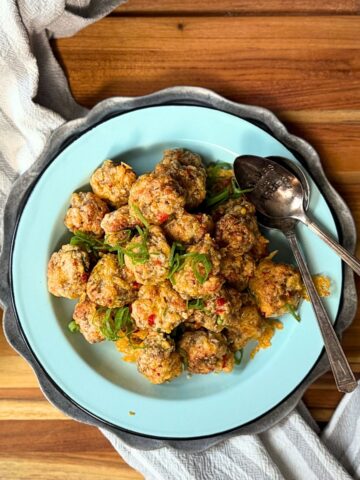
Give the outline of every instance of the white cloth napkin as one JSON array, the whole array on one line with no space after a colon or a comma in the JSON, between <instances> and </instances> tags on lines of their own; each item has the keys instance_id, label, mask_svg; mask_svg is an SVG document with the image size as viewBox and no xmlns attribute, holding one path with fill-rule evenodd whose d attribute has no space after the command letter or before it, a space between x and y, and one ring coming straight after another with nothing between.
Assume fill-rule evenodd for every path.
<instances>
[{"instance_id":1,"label":"white cloth napkin","mask_svg":"<svg viewBox=\"0 0 360 480\"><path fill-rule=\"evenodd\" d=\"M6 197L13 181L31 165L41 152L50 133L63 122L84 115L87 111L73 100L66 79L49 46L49 38L72 35L82 28L105 15L122 1L118 0L42 0L0 0L0 213L1 219ZM166 447L151 451L140 451L130 447L108 432L103 432L123 458L150 480L183 480L288 479L325 480L360 479L360 389L345 396L325 430L321 433L303 405L277 425L261 435L233 437L201 453L185 453Z\"/></svg>"}]
</instances>

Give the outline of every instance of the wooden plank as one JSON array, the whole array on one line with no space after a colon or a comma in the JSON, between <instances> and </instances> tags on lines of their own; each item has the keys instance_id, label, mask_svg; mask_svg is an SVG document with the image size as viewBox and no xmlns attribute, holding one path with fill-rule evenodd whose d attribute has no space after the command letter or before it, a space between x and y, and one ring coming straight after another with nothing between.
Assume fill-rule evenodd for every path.
<instances>
[{"instance_id":1,"label":"wooden plank","mask_svg":"<svg viewBox=\"0 0 360 480\"><path fill-rule=\"evenodd\" d=\"M1 480L47 480L51 479L60 480L67 478L74 480L81 480L85 479L100 480L107 478L115 478L121 480L135 480L143 478L140 474L126 464L98 429L72 421L40 421L0 421L0 462Z\"/></svg>"},{"instance_id":2,"label":"wooden plank","mask_svg":"<svg viewBox=\"0 0 360 480\"><path fill-rule=\"evenodd\" d=\"M38 400L24 399L0 400L0 420L37 420L41 421L54 420L60 420L69 419L64 414L54 407L44 398Z\"/></svg>"},{"instance_id":3,"label":"wooden plank","mask_svg":"<svg viewBox=\"0 0 360 480\"><path fill-rule=\"evenodd\" d=\"M331 0L316 2L309 0L257 0L256 2L252 0L223 0L219 2L204 0L159 0L155 2L151 0L130 0L124 5L119 6L115 11L120 14L130 13L134 15L155 14L167 14L171 13L178 14L198 14L202 15L209 14L225 15L264 14L304 14L308 15L317 14L358 14L360 11L360 3L356 0Z\"/></svg>"},{"instance_id":4,"label":"wooden plank","mask_svg":"<svg viewBox=\"0 0 360 480\"><path fill-rule=\"evenodd\" d=\"M7 455L17 451L27 454L45 450L49 453L63 453L84 454L95 452L111 453L113 450L111 445L98 429L69 419L64 421L56 420L41 422L31 420L23 421L0 421L1 433L0 438L0 454ZM28 438L35 437L39 437L37 442L29 442Z\"/></svg>"},{"instance_id":5,"label":"wooden plank","mask_svg":"<svg viewBox=\"0 0 360 480\"><path fill-rule=\"evenodd\" d=\"M14 356L14 355L9 356L1 354L0 357L0 382L1 388L16 388L20 385L24 388L31 388L38 387L38 383L34 374L30 366L26 363L24 359L18 355Z\"/></svg>"},{"instance_id":6,"label":"wooden plank","mask_svg":"<svg viewBox=\"0 0 360 480\"><path fill-rule=\"evenodd\" d=\"M101 99L118 95L140 95L173 85L193 85L207 87L236 101L261 105L276 111L287 110L355 110L360 108L360 17L272 17L186 18L125 18L119 19L110 17L85 29L73 38L58 40L56 44L61 61L66 67L73 93L79 102L89 107Z\"/></svg>"},{"instance_id":7,"label":"wooden plank","mask_svg":"<svg viewBox=\"0 0 360 480\"><path fill-rule=\"evenodd\" d=\"M310 412L310 413L317 422L323 422L326 424L331 418L333 414L333 409L331 408L325 409L327 408L309 408Z\"/></svg>"}]
</instances>

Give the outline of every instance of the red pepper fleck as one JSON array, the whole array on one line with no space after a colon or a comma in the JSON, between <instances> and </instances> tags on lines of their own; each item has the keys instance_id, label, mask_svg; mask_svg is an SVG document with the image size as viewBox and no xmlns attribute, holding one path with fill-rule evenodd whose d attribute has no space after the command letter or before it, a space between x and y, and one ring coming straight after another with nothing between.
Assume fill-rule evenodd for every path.
<instances>
[{"instance_id":1,"label":"red pepper fleck","mask_svg":"<svg viewBox=\"0 0 360 480\"><path fill-rule=\"evenodd\" d=\"M159 223L163 223L167 221L169 218L169 214L163 213L158 216L158 219Z\"/></svg>"},{"instance_id":2,"label":"red pepper fleck","mask_svg":"<svg viewBox=\"0 0 360 480\"><path fill-rule=\"evenodd\" d=\"M225 368L226 366L227 359L227 355L225 354L222 359L222 368Z\"/></svg>"},{"instance_id":3,"label":"red pepper fleck","mask_svg":"<svg viewBox=\"0 0 360 480\"><path fill-rule=\"evenodd\" d=\"M140 284L138 282L134 281L132 284L132 285L134 289L138 289L140 288Z\"/></svg>"},{"instance_id":4,"label":"red pepper fleck","mask_svg":"<svg viewBox=\"0 0 360 480\"><path fill-rule=\"evenodd\" d=\"M224 312L224 310L222 309L216 309L215 313L218 315L222 315Z\"/></svg>"},{"instance_id":5,"label":"red pepper fleck","mask_svg":"<svg viewBox=\"0 0 360 480\"><path fill-rule=\"evenodd\" d=\"M83 282L87 282L88 278L89 278L89 274L88 273L84 273L81 275L81 279Z\"/></svg>"},{"instance_id":6,"label":"red pepper fleck","mask_svg":"<svg viewBox=\"0 0 360 480\"><path fill-rule=\"evenodd\" d=\"M156 315L155 314L151 314L150 316L149 314L148 320L148 324L151 326L153 326L155 322Z\"/></svg>"},{"instance_id":7,"label":"red pepper fleck","mask_svg":"<svg viewBox=\"0 0 360 480\"><path fill-rule=\"evenodd\" d=\"M219 307L223 306L224 304L225 306L226 300L223 298L218 298L216 301L216 305Z\"/></svg>"}]
</instances>

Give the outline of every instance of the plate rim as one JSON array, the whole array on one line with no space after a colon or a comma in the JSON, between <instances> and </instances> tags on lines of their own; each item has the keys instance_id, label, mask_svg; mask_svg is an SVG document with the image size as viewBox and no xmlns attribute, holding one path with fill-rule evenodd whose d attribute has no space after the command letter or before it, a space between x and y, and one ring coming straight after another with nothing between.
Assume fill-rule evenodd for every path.
<instances>
[{"instance_id":1,"label":"plate rim","mask_svg":"<svg viewBox=\"0 0 360 480\"><path fill-rule=\"evenodd\" d=\"M319 178L315 180L331 209L340 235L346 239L350 250L354 248L356 239L354 225L350 212L336 192L335 196L343 210L340 218L328 196L333 189L324 176L317 154L306 142L289 134L286 129L272 113L262 108L238 104L231 102L208 90L191 87L176 87L144 97L108 99L97 105L85 118L72 121L60 127L52 135L40 158L15 184L7 202L4 221L6 236L0 260L7 266L6 281L0 281L0 296L6 310L4 321L5 334L10 342L28 361L33 367L43 390L48 399L64 412L65 408L42 377L46 371L34 355L25 337L16 311L11 278L12 253L18 224L23 209L32 190L47 168L62 150L84 133L110 118L141 108L172 104L193 105L200 102L199 106L220 110L244 119L261 127L256 121L264 121L268 128L264 129L293 152L297 158L299 154L304 158L304 147L306 151L305 160L317 160L317 173L322 175L322 183L327 182L328 192L324 192L324 185L319 185ZM246 433L246 427L256 424L262 419L284 404L298 391L297 397L299 398L306 386L327 368L326 361L319 370L319 362L323 356L322 351L311 370L293 391L270 410L247 423L229 430L199 437L159 437L131 431L98 418L70 399L80 409L103 425L143 437L153 439L175 440L185 442L189 440L217 437L229 432ZM335 326L339 332L351 323L356 309L356 295L350 295L351 303L344 298L344 290L354 293L354 282L352 274L343 267L343 291ZM93 423L75 411L69 411L68 407L64 413L88 423ZM339 321L344 309L345 300L347 321L339 326ZM11 317L16 320L18 332L15 331ZM279 421L291 408L277 418L272 423ZM11 286L11 303L7 290ZM262 431L269 426L264 422L263 428L257 431ZM272 121L272 129L268 127L267 121ZM50 378L54 388L60 389ZM307 166L313 177L315 172ZM9 244L9 232L13 234ZM145 100L150 103L141 105ZM67 396L60 390L60 395ZM162 96L162 104L158 103ZM6 258L6 253L11 254ZM286 137L287 142L282 141Z\"/></svg>"}]
</instances>

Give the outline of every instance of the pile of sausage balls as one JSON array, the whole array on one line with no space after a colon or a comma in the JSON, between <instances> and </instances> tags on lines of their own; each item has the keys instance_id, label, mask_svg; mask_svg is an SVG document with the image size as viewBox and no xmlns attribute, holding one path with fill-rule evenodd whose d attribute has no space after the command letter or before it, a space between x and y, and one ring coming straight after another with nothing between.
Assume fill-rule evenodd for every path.
<instances>
[{"instance_id":1,"label":"pile of sausage balls","mask_svg":"<svg viewBox=\"0 0 360 480\"><path fill-rule=\"evenodd\" d=\"M72 330L78 330L88 342L114 341L126 360L136 362L138 371L154 384L170 381L186 370L191 373L231 372L244 346L252 340L258 349L268 347L277 324L272 318L297 308L305 290L298 271L292 266L274 262L268 251L268 241L259 231L254 207L235 185L232 171L220 164L206 167L198 154L182 149L166 150L154 171L138 177L129 165L106 160L93 174L90 180L91 191L72 193L64 223L73 235L71 241L52 254L48 266L48 289L55 296L78 300L73 315Z\"/></svg>"}]
</instances>

